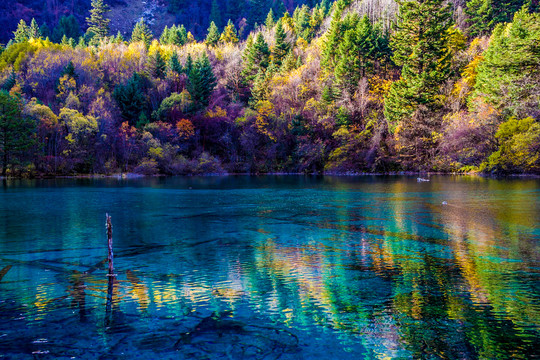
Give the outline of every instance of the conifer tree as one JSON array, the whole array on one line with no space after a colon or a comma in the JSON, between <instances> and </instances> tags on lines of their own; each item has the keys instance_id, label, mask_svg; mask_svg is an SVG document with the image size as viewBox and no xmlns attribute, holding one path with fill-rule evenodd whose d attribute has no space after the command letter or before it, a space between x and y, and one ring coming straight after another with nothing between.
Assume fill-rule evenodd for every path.
<instances>
[{"instance_id":1,"label":"conifer tree","mask_svg":"<svg viewBox=\"0 0 540 360\"><path fill-rule=\"evenodd\" d=\"M46 23L43 23L40 27L39 29L40 33L43 38L50 38L51 34L51 33L50 29Z\"/></svg>"},{"instance_id":2,"label":"conifer tree","mask_svg":"<svg viewBox=\"0 0 540 360\"><path fill-rule=\"evenodd\" d=\"M259 101L263 101L268 98L269 86L269 82L267 77L265 73L260 69L255 78L251 92L252 98L251 96L250 104L253 108Z\"/></svg>"},{"instance_id":3,"label":"conifer tree","mask_svg":"<svg viewBox=\"0 0 540 360\"><path fill-rule=\"evenodd\" d=\"M394 122L409 116L421 105L429 109L433 108L441 86L444 80L448 78L451 62L451 53L448 47L448 30L452 25L450 5L445 5L443 0L410 0L402 3L398 19L397 28L391 39L391 46L394 52L393 59L395 64L402 67L401 79L393 83L385 100L385 115L388 120Z\"/></svg>"},{"instance_id":4,"label":"conifer tree","mask_svg":"<svg viewBox=\"0 0 540 360\"><path fill-rule=\"evenodd\" d=\"M287 54L284 59L281 67L281 71L286 73L292 70L296 69L297 60L292 50L290 50Z\"/></svg>"},{"instance_id":5,"label":"conifer tree","mask_svg":"<svg viewBox=\"0 0 540 360\"><path fill-rule=\"evenodd\" d=\"M21 19L18 24L16 31L12 34L14 34L13 43L20 43L28 40L29 38L29 28L25 21Z\"/></svg>"},{"instance_id":6,"label":"conifer tree","mask_svg":"<svg viewBox=\"0 0 540 360\"><path fill-rule=\"evenodd\" d=\"M265 21L265 26L266 24L267 29L271 29L274 27L275 23L274 15L272 7L269 11Z\"/></svg>"},{"instance_id":7,"label":"conifer tree","mask_svg":"<svg viewBox=\"0 0 540 360\"><path fill-rule=\"evenodd\" d=\"M346 31L343 41L339 44L339 58L336 65L335 74L336 81L341 88L353 93L359 81L368 71L372 70L373 63L373 59L376 49L375 37L372 25L366 14L355 28Z\"/></svg>"},{"instance_id":8,"label":"conifer tree","mask_svg":"<svg viewBox=\"0 0 540 360\"><path fill-rule=\"evenodd\" d=\"M342 11L336 10L333 15L329 28L324 36L322 50L322 56L321 63L324 68L331 70L335 69L336 61L336 57L338 53L338 46L341 39L343 35L342 30L341 21Z\"/></svg>"},{"instance_id":9,"label":"conifer tree","mask_svg":"<svg viewBox=\"0 0 540 360\"><path fill-rule=\"evenodd\" d=\"M248 82L252 82L255 78L259 70L265 71L269 64L270 55L270 51L268 45L264 39L263 35L259 32L256 39L250 46L246 46L244 54L244 67L243 74Z\"/></svg>"},{"instance_id":10,"label":"conifer tree","mask_svg":"<svg viewBox=\"0 0 540 360\"><path fill-rule=\"evenodd\" d=\"M189 77L190 74L194 67L194 63L191 54L188 54L184 68L184 73Z\"/></svg>"},{"instance_id":11,"label":"conifer tree","mask_svg":"<svg viewBox=\"0 0 540 360\"><path fill-rule=\"evenodd\" d=\"M144 21L143 18L136 23L131 36L131 43L133 43L141 41L148 47L153 39L153 35L150 29Z\"/></svg>"},{"instance_id":12,"label":"conifer tree","mask_svg":"<svg viewBox=\"0 0 540 360\"><path fill-rule=\"evenodd\" d=\"M275 30L275 45L273 49L273 62L279 67L282 65L283 61L288 53L290 49L290 45L287 41L287 36L284 30L283 25L281 19L277 24Z\"/></svg>"},{"instance_id":13,"label":"conifer tree","mask_svg":"<svg viewBox=\"0 0 540 360\"><path fill-rule=\"evenodd\" d=\"M213 72L213 70L208 57L205 52L195 63L188 75L189 82L187 88L195 105L196 109L202 109L208 106L210 98L217 83L217 80Z\"/></svg>"},{"instance_id":14,"label":"conifer tree","mask_svg":"<svg viewBox=\"0 0 540 360\"><path fill-rule=\"evenodd\" d=\"M116 86L113 93L113 97L117 103L121 111L121 115L123 119L133 125L136 124L147 109L148 105L148 100L146 94L147 80L144 74L134 73L133 75L126 84Z\"/></svg>"},{"instance_id":15,"label":"conifer tree","mask_svg":"<svg viewBox=\"0 0 540 360\"><path fill-rule=\"evenodd\" d=\"M168 27L167 25L166 25L163 30L161 35L159 41L162 45L168 45L172 42L170 42L171 32ZM172 28L171 29L172 31Z\"/></svg>"},{"instance_id":16,"label":"conifer tree","mask_svg":"<svg viewBox=\"0 0 540 360\"><path fill-rule=\"evenodd\" d=\"M169 60L168 65L169 70L178 73L176 74L180 74L183 72L183 68L179 61L179 59L176 51L173 51L173 52Z\"/></svg>"},{"instance_id":17,"label":"conifer tree","mask_svg":"<svg viewBox=\"0 0 540 360\"><path fill-rule=\"evenodd\" d=\"M13 158L19 153L31 147L35 143L32 134L35 129L35 123L29 118L22 114L22 110L23 106L20 98L11 94L4 90L0 90L0 155L2 171L2 176L6 176L8 166L12 163Z\"/></svg>"},{"instance_id":18,"label":"conifer tree","mask_svg":"<svg viewBox=\"0 0 540 360\"><path fill-rule=\"evenodd\" d=\"M54 28L52 36L53 41L60 42L64 34L69 38L78 38L81 34L80 28L76 18L72 15L69 16L62 16L59 21L56 27Z\"/></svg>"},{"instance_id":19,"label":"conifer tree","mask_svg":"<svg viewBox=\"0 0 540 360\"><path fill-rule=\"evenodd\" d=\"M114 40L115 43L119 44L124 42L124 38L120 31L118 31L116 36Z\"/></svg>"},{"instance_id":20,"label":"conifer tree","mask_svg":"<svg viewBox=\"0 0 540 360\"><path fill-rule=\"evenodd\" d=\"M165 74L167 66L166 62L161 53L158 49L155 53L149 56L148 61L148 72L152 77L157 78L163 78Z\"/></svg>"},{"instance_id":21,"label":"conifer tree","mask_svg":"<svg viewBox=\"0 0 540 360\"><path fill-rule=\"evenodd\" d=\"M229 20L228 23L220 37L220 42L225 43L238 43L239 39L238 40L238 35L235 27L231 20Z\"/></svg>"},{"instance_id":22,"label":"conifer tree","mask_svg":"<svg viewBox=\"0 0 540 360\"><path fill-rule=\"evenodd\" d=\"M208 29L206 39L205 41L208 46L216 46L219 41L220 37L219 31L215 23L213 22L212 21Z\"/></svg>"},{"instance_id":23,"label":"conifer tree","mask_svg":"<svg viewBox=\"0 0 540 360\"><path fill-rule=\"evenodd\" d=\"M85 19L88 26L87 33L92 40L93 45L97 43L109 35L109 26L110 20L106 16L109 10L108 6L105 4L103 0L92 0L91 4L90 17Z\"/></svg>"},{"instance_id":24,"label":"conifer tree","mask_svg":"<svg viewBox=\"0 0 540 360\"><path fill-rule=\"evenodd\" d=\"M29 32L28 34L29 38L39 39L42 36L38 25L35 19L33 17L32 19L29 28Z\"/></svg>"}]
</instances>

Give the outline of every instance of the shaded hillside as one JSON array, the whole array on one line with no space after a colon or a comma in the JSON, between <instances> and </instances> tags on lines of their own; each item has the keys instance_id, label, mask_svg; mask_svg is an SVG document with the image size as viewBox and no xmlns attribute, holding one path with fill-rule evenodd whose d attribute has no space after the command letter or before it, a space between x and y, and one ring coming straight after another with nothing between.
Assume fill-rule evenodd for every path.
<instances>
[{"instance_id":1,"label":"shaded hillside","mask_svg":"<svg viewBox=\"0 0 540 360\"><path fill-rule=\"evenodd\" d=\"M273 9L276 16L280 16L286 10L291 12L298 6L305 4L312 7L318 2L313 0L195 0L107 0L106 3L112 8L111 19L111 30L115 33L120 30L124 35L129 35L135 23L142 17L151 23L154 33L160 33L165 25L182 24L197 37L203 37L212 19L220 27L224 27L230 18L238 27L245 27L246 32L252 29L255 23L262 24L269 10ZM33 17L41 27L45 23L51 35L63 16L73 15L82 31L86 30L85 18L88 16L91 0L48 0L42 1L32 0L22 1L8 1L0 4L0 43L6 44L12 36L20 19L29 23Z\"/></svg>"}]
</instances>

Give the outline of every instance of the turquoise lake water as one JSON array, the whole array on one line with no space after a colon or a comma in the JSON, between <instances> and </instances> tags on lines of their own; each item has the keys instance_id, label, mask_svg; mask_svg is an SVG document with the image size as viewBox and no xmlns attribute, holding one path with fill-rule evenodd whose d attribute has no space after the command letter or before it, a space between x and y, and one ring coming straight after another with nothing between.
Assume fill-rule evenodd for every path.
<instances>
[{"instance_id":1,"label":"turquoise lake water","mask_svg":"<svg viewBox=\"0 0 540 360\"><path fill-rule=\"evenodd\" d=\"M0 181L0 359L532 359L540 357L540 180L528 179L497 180L474 177L432 177L430 182L417 182L415 177L371 177L233 176L196 178L86 179ZM116 277L107 277L105 213L112 215Z\"/></svg>"}]
</instances>

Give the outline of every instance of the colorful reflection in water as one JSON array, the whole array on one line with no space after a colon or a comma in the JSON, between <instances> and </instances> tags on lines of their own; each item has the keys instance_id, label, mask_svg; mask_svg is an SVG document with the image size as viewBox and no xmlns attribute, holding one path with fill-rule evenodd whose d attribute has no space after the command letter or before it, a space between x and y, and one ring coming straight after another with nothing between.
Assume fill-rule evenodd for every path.
<instances>
[{"instance_id":1,"label":"colorful reflection in water","mask_svg":"<svg viewBox=\"0 0 540 360\"><path fill-rule=\"evenodd\" d=\"M414 177L324 177L269 176L265 177L236 177L21 181L4 181L0 193L0 359L176 359L180 358L321 359L530 359L540 356L540 180L497 180L469 177L433 177L430 182L417 183ZM113 216L117 277L108 281L105 260L107 252L104 224L106 212Z\"/></svg>"}]
</instances>

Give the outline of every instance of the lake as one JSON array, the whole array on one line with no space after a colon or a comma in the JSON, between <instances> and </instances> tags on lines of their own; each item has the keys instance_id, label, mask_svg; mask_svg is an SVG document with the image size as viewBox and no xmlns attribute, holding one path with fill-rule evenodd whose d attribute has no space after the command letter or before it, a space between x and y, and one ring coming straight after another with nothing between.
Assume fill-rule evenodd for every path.
<instances>
[{"instance_id":1,"label":"lake","mask_svg":"<svg viewBox=\"0 0 540 360\"><path fill-rule=\"evenodd\" d=\"M540 357L540 179L495 180L478 177L431 176L431 182L417 182L416 177L394 176L328 177L276 176L234 176L190 178L12 180L0 182L0 359L451 359L531 359ZM116 277L107 277L106 212L112 216Z\"/></svg>"}]
</instances>

